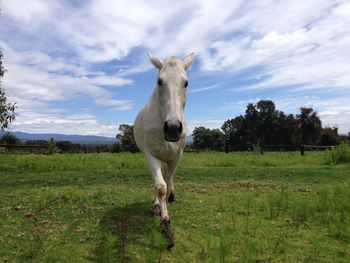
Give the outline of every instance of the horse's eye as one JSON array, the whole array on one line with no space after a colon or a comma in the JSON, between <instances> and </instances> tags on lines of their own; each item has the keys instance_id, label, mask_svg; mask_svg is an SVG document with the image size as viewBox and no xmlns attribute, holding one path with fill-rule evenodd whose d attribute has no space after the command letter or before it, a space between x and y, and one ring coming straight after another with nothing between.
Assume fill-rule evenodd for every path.
<instances>
[{"instance_id":1,"label":"horse's eye","mask_svg":"<svg viewBox=\"0 0 350 263\"><path fill-rule=\"evenodd\" d=\"M159 78L157 84L158 82L158 86L162 86L163 82L162 79Z\"/></svg>"},{"instance_id":2,"label":"horse's eye","mask_svg":"<svg viewBox=\"0 0 350 263\"><path fill-rule=\"evenodd\" d=\"M186 80L184 84L184 87L187 87L188 85L188 80Z\"/></svg>"}]
</instances>

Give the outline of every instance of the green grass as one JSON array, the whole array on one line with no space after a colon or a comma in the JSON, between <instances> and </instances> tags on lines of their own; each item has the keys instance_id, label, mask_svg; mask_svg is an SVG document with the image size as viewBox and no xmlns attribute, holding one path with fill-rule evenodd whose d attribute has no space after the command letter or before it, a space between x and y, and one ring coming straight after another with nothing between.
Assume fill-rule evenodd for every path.
<instances>
[{"instance_id":1,"label":"green grass","mask_svg":"<svg viewBox=\"0 0 350 263\"><path fill-rule=\"evenodd\" d=\"M153 195L150 175L143 154L97 154L75 155L0 155L0 262L87 262L91 261L106 262L350 262L350 164L327 165L328 153L307 153L303 157L296 153L267 153L262 156L250 153L228 153L186 153L174 178L177 201L169 206L172 230L175 236L175 247L170 251L166 250L166 241L159 232L159 219L149 216Z\"/></svg>"},{"instance_id":2,"label":"green grass","mask_svg":"<svg viewBox=\"0 0 350 263\"><path fill-rule=\"evenodd\" d=\"M326 164L335 164L350 163L350 147L349 143L342 142L340 145L334 148L333 148L329 151L328 152L327 157L325 161Z\"/></svg>"}]
</instances>

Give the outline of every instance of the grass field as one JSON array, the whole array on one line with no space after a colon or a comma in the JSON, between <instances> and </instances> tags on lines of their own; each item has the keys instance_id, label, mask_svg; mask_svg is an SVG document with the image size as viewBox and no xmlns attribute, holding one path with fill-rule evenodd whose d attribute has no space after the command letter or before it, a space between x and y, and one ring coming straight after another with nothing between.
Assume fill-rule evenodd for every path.
<instances>
[{"instance_id":1,"label":"grass field","mask_svg":"<svg viewBox=\"0 0 350 263\"><path fill-rule=\"evenodd\" d=\"M186 153L174 179L175 185L176 203L169 205L172 229L175 236L175 246L171 251L165 250L166 242L159 232L159 219L149 216L153 195L150 176L143 154L118 154L55 155L51 156L37 155L0 155L0 262L86 262L90 261L109 262L350 262L350 164L328 165L326 153L308 153L302 157L297 153L267 153L263 156L245 153Z\"/></svg>"}]
</instances>

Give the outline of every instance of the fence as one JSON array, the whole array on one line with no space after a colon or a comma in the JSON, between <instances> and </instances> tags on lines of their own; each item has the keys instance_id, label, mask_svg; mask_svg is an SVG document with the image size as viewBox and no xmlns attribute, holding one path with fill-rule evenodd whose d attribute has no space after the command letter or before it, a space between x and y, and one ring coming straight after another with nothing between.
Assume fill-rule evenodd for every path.
<instances>
[{"instance_id":1,"label":"fence","mask_svg":"<svg viewBox=\"0 0 350 263\"><path fill-rule=\"evenodd\" d=\"M294 146L288 145L263 145L265 146L261 147L261 153L263 154L264 151L269 151L267 150L276 151L300 151L300 155L303 156L304 156L305 152L308 151L322 151L331 149L338 146L335 145L331 146L325 146L305 145Z\"/></svg>"},{"instance_id":2,"label":"fence","mask_svg":"<svg viewBox=\"0 0 350 263\"><path fill-rule=\"evenodd\" d=\"M231 152L251 152L249 151L256 152L262 154L269 151L276 152L296 151L300 151L300 153L303 157L306 151L321 151L331 149L338 146L337 145L327 146L303 145L281 145L283 144L275 145L262 145L256 144L258 145L253 145L252 148L248 149L229 149L228 145L226 144L224 149L219 150L219 151L228 153ZM193 147L193 145L187 145L185 148L184 152L197 152L210 151L210 149L201 149L197 147Z\"/></svg>"},{"instance_id":3,"label":"fence","mask_svg":"<svg viewBox=\"0 0 350 263\"><path fill-rule=\"evenodd\" d=\"M33 145L16 145L4 144L0 144L0 150L1 152L1 148L3 152L8 152L12 151L12 149L16 150L17 149L23 150L24 152L35 153L46 153L48 149L48 147L47 146Z\"/></svg>"},{"instance_id":4,"label":"fence","mask_svg":"<svg viewBox=\"0 0 350 263\"><path fill-rule=\"evenodd\" d=\"M295 146L287 145L264 145L259 148L259 152L263 155L265 151L299 151L303 157L306 151L318 151L316 150L322 151L326 150L331 149L338 146L325 146L303 145ZM17 152L18 149L24 152L29 153L47 153L49 147L42 145L16 145L0 144L0 152L11 152L13 148L13 150ZM198 153L206 150L194 149L190 147L186 147L184 151L188 153L192 152L193 153ZM97 147L97 152L100 153L100 149L101 148ZM226 148L226 153L230 153L229 152ZM238 152L236 151L229 151L232 152ZM86 149L84 152L87 153Z\"/></svg>"},{"instance_id":5,"label":"fence","mask_svg":"<svg viewBox=\"0 0 350 263\"><path fill-rule=\"evenodd\" d=\"M303 156L305 153L305 151L309 151L320 150L322 151L331 149L335 147L338 147L336 146L322 146L306 145L300 145L300 154Z\"/></svg>"}]
</instances>

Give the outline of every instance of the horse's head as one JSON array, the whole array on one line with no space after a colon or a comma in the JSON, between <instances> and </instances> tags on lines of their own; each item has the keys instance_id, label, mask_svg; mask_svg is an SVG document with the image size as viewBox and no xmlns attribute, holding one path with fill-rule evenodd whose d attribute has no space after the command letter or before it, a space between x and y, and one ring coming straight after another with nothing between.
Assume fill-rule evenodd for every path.
<instances>
[{"instance_id":1,"label":"horse's head","mask_svg":"<svg viewBox=\"0 0 350 263\"><path fill-rule=\"evenodd\" d=\"M182 137L186 135L186 130L184 118L184 110L186 99L186 90L188 85L188 81L186 71L192 63L193 53L191 53L183 60L180 59L173 56L168 58L163 62L156 57L150 54L148 54L150 60L155 67L159 69L156 91L163 125L164 136L165 140L175 142L179 140Z\"/></svg>"}]
</instances>

